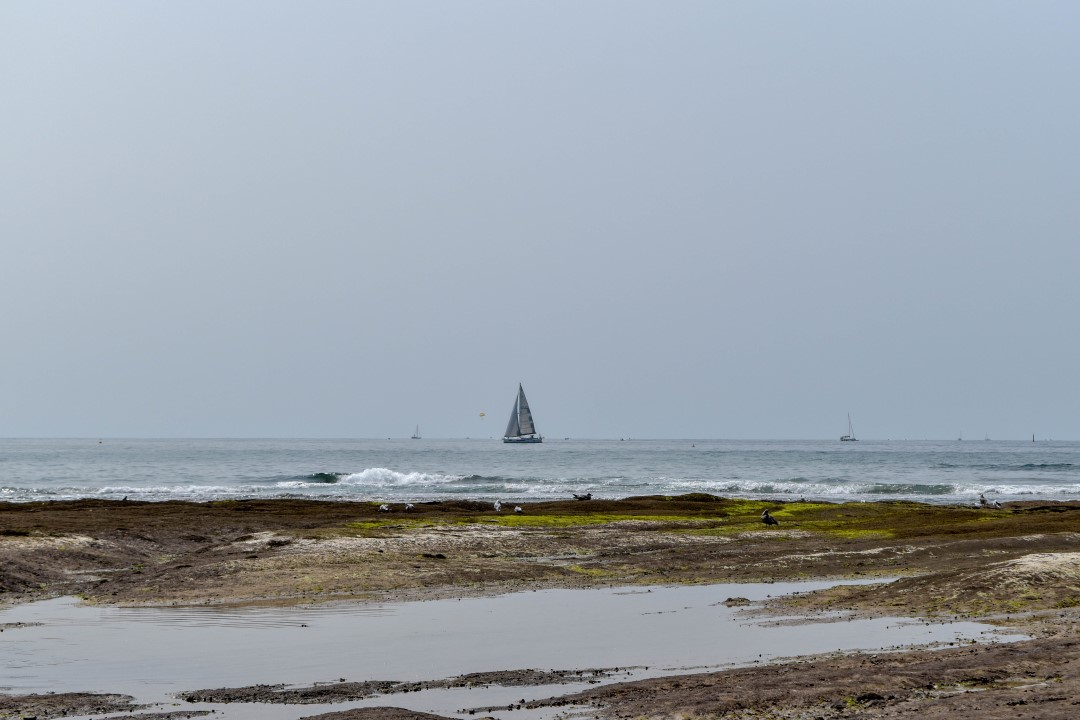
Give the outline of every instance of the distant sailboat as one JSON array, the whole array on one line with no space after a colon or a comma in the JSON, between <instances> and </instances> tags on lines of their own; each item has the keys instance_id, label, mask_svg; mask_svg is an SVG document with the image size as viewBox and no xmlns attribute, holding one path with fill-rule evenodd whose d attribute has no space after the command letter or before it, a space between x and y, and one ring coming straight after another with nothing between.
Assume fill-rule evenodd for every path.
<instances>
[{"instance_id":1,"label":"distant sailboat","mask_svg":"<svg viewBox=\"0 0 1080 720\"><path fill-rule=\"evenodd\" d=\"M542 443L542 437L536 431L531 411L522 387L519 382L519 390L515 400L514 407L503 438L503 443Z\"/></svg>"},{"instance_id":2,"label":"distant sailboat","mask_svg":"<svg viewBox=\"0 0 1080 720\"><path fill-rule=\"evenodd\" d=\"M412 436L411 435L411 439L421 439L420 430L418 424Z\"/></svg>"},{"instance_id":3,"label":"distant sailboat","mask_svg":"<svg viewBox=\"0 0 1080 720\"><path fill-rule=\"evenodd\" d=\"M858 441L854 434L853 429L850 413L848 415L848 433L840 437L840 441Z\"/></svg>"}]
</instances>

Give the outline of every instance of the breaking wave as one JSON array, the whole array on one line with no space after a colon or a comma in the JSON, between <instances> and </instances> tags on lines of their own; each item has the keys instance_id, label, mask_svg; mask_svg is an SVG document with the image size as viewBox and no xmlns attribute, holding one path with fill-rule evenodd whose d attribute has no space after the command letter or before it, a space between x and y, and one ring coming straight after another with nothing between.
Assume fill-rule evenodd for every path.
<instances>
[{"instance_id":1,"label":"breaking wave","mask_svg":"<svg viewBox=\"0 0 1080 720\"><path fill-rule=\"evenodd\" d=\"M485 440L408 443L373 441L133 441L111 445L72 440L28 441L0 439L0 502L89 498L138 501L291 498L391 502L409 502L451 499L542 501L565 499L588 492L599 498L705 493L729 497L855 501L903 499L935 503L975 503L981 493L992 499L1080 499L1080 443L980 445L977 451L957 452L953 443L869 443L840 452L829 442L653 441L567 441L511 450Z\"/></svg>"},{"instance_id":2,"label":"breaking wave","mask_svg":"<svg viewBox=\"0 0 1080 720\"><path fill-rule=\"evenodd\" d=\"M337 483L340 479L342 473L317 472L307 476L307 481L314 483L323 483L330 484Z\"/></svg>"}]
</instances>

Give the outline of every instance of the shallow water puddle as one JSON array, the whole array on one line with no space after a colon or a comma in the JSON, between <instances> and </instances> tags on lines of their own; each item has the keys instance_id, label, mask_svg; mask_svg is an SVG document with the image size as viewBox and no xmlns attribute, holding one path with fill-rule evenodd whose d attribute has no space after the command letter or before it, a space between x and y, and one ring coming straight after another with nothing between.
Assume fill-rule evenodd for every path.
<instances>
[{"instance_id":1,"label":"shallow water puddle","mask_svg":"<svg viewBox=\"0 0 1080 720\"><path fill-rule=\"evenodd\" d=\"M826 588L836 584L821 582L537 591L482 598L368 605L342 605L290 608L125 608L80 606L74 598L59 598L0 611L0 623L26 623L0 634L0 689L9 693L87 691L129 694L142 703L177 704L176 692L260 684L309 685L315 683L374 680L423 681L493 670L622 668L609 682L761 662L769 659L842 650L880 650L913 644L1008 640L990 626L974 623L929 624L889 618L789 625L755 621L722 603L731 596L756 601L783 594ZM378 697L366 701L328 705L181 704L183 709L213 709L218 719L277 718L288 720L357 706L392 705L449 715L466 708L489 707L574 692L582 685L435 690ZM556 714L549 710L504 712L517 720Z\"/></svg>"}]
</instances>

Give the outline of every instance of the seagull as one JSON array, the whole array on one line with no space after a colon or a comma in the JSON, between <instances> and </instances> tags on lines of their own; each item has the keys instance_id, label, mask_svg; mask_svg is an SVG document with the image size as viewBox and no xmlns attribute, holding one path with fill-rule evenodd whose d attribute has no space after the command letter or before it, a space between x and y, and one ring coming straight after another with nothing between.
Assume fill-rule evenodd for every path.
<instances>
[{"instance_id":1,"label":"seagull","mask_svg":"<svg viewBox=\"0 0 1080 720\"><path fill-rule=\"evenodd\" d=\"M408 512L412 511L414 509L414 505L411 503L406 503L404 509L407 513Z\"/></svg>"},{"instance_id":2,"label":"seagull","mask_svg":"<svg viewBox=\"0 0 1080 720\"><path fill-rule=\"evenodd\" d=\"M521 514L523 513L523 509L519 506L515 506L513 510L513 512L517 514Z\"/></svg>"},{"instance_id":3,"label":"seagull","mask_svg":"<svg viewBox=\"0 0 1080 720\"><path fill-rule=\"evenodd\" d=\"M390 509L389 505L385 504L381 504L378 509L378 512L388 512L391 510Z\"/></svg>"},{"instance_id":4,"label":"seagull","mask_svg":"<svg viewBox=\"0 0 1080 720\"><path fill-rule=\"evenodd\" d=\"M497 499L494 503L494 508L495 512L501 512L502 503L498 500Z\"/></svg>"},{"instance_id":5,"label":"seagull","mask_svg":"<svg viewBox=\"0 0 1080 720\"><path fill-rule=\"evenodd\" d=\"M591 500L592 497L591 492L583 495L573 494L574 499L581 501Z\"/></svg>"},{"instance_id":6,"label":"seagull","mask_svg":"<svg viewBox=\"0 0 1080 720\"><path fill-rule=\"evenodd\" d=\"M987 507L989 504L984 494L980 494L979 498L979 502L980 506L985 507Z\"/></svg>"},{"instance_id":7,"label":"seagull","mask_svg":"<svg viewBox=\"0 0 1080 720\"><path fill-rule=\"evenodd\" d=\"M778 521L770 514L768 510L764 510L761 516L761 521L768 526L773 525L779 525Z\"/></svg>"}]
</instances>

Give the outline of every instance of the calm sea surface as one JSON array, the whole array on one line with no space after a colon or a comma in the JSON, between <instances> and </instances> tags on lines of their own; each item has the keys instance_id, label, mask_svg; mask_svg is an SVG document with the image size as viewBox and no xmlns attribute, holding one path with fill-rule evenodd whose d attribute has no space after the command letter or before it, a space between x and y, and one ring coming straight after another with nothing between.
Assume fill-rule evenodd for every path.
<instances>
[{"instance_id":1,"label":"calm sea surface","mask_svg":"<svg viewBox=\"0 0 1080 720\"><path fill-rule=\"evenodd\" d=\"M548 440L538 445L505 445L498 440L135 439L0 439L0 499L15 501L81 498L149 500L289 497L396 502L457 498L529 501L566 498L587 491L600 498L699 492L745 498L860 500L899 498L939 503L975 502L981 492L991 499L1080 499L1080 442L921 441L733 441L711 440Z\"/></svg>"}]
</instances>

